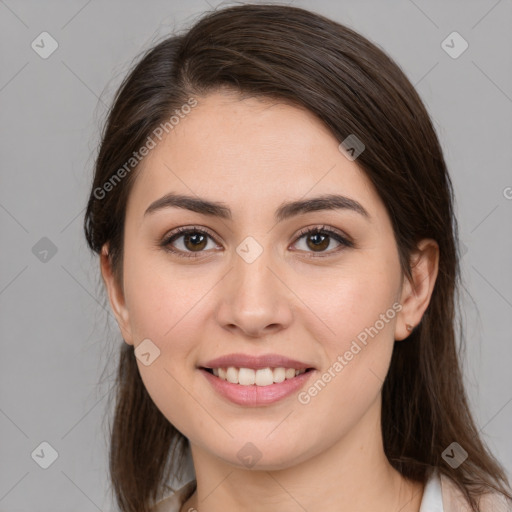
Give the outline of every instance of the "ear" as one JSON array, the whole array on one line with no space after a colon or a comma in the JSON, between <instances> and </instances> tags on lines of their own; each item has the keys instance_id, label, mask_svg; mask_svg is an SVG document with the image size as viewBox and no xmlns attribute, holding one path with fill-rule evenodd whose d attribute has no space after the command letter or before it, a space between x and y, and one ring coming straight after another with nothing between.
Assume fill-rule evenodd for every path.
<instances>
[{"instance_id":1,"label":"ear","mask_svg":"<svg viewBox=\"0 0 512 512\"><path fill-rule=\"evenodd\" d=\"M411 258L411 271L413 280L412 284L406 277L403 282L400 301L402 308L395 326L395 340L402 340L408 337L411 333L406 329L406 324L410 324L413 328L419 324L425 311L428 307L438 273L439 255L439 247L436 241L432 239L423 239L418 245Z\"/></svg>"},{"instance_id":2,"label":"ear","mask_svg":"<svg viewBox=\"0 0 512 512\"><path fill-rule=\"evenodd\" d=\"M126 343L133 346L133 338L129 318L129 313L125 303L124 294L121 288L115 279L112 268L107 243L102 248L100 258L100 267L103 280L108 293L110 305L115 316L123 338Z\"/></svg>"}]
</instances>

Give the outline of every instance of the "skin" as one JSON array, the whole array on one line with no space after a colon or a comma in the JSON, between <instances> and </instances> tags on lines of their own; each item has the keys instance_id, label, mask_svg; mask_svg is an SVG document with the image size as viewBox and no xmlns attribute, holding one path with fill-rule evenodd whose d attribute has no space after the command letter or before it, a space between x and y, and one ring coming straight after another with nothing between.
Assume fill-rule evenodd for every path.
<instances>
[{"instance_id":1,"label":"skin","mask_svg":"<svg viewBox=\"0 0 512 512\"><path fill-rule=\"evenodd\" d=\"M198 488L181 509L209 512L240 510L279 512L303 510L342 510L419 512L424 486L406 480L390 465L384 453L380 426L382 385L390 363L394 342L408 343L406 324L417 325L428 305L438 271L438 245L431 239L422 240L414 256L413 283L402 277L391 221L376 190L354 161L349 160L338 150L339 140L309 111L269 100L241 99L234 93L220 91L199 99L199 103L144 160L127 203L125 232L123 290L114 279L105 244L100 269L124 340L135 348L148 337L161 353L148 367L137 360L139 371L150 395L167 419L189 439ZM231 403L216 393L196 366L218 356L235 352L252 354L276 353L304 361L318 369L308 382L312 383L350 348L352 341L398 301L403 307L333 379L306 405L298 402L296 393L275 403L260 407L245 407ZM335 191L358 201L370 212L370 221L350 210L330 210L306 213L275 224L273 213L283 201L317 196ZM154 201L171 191L224 202L234 213L231 221L176 208L168 208L144 217L144 211ZM181 226L207 227L217 239L209 239L198 258L179 258L158 245L170 231ZM301 227L331 226L355 240L355 247L343 247L335 240L316 250L310 235L297 239ZM263 253L249 265L235 249L249 235L263 247ZM261 459L251 468L244 466L236 454L249 441L261 452ZM198 255L182 237L173 242L175 249Z\"/></svg>"}]
</instances>

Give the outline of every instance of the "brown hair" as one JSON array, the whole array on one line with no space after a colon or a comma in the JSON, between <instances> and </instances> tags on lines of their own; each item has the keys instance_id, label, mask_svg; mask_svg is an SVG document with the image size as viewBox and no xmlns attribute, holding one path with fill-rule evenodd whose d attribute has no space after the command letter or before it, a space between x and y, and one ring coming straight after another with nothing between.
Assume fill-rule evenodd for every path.
<instances>
[{"instance_id":1,"label":"brown hair","mask_svg":"<svg viewBox=\"0 0 512 512\"><path fill-rule=\"evenodd\" d=\"M493 489L512 499L504 469L485 446L470 412L459 365L464 339L463 324L459 320L460 346L457 351L455 333L455 315L459 302L460 276L457 225L453 210L453 190L439 142L422 100L397 64L374 44L351 29L305 9L280 5L244 4L207 13L185 33L167 38L146 52L120 86L104 128L83 228L89 247L98 254L107 242L113 271L122 289L123 235L126 203L136 172L136 167L106 193L98 193L155 129L191 97L200 97L225 86L248 97L272 98L309 109L330 129L340 142L353 133L366 145L356 161L380 194L392 223L404 275L410 279L409 255L421 238L434 238L440 247L439 272L428 308L407 342L396 343L382 394L382 428L385 453L392 465L406 477L424 483L433 467L456 482L476 512L479 495ZM189 441L159 412L141 381L132 346L122 343L115 389L116 403L110 441L110 475L118 504L124 512L146 512L162 494L172 476L180 478ZM443 461L442 452L455 440L469 455L456 470Z\"/></svg>"}]
</instances>

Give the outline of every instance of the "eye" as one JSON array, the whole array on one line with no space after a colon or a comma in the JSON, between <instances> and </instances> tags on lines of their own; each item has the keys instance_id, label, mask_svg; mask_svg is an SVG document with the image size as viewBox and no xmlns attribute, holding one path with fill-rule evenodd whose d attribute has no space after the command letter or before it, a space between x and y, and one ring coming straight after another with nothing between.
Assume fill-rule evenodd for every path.
<instances>
[{"instance_id":1,"label":"eye","mask_svg":"<svg viewBox=\"0 0 512 512\"><path fill-rule=\"evenodd\" d=\"M192 258L200 257L205 250L208 249L208 238L215 242L215 238L205 228L193 227L182 227L178 228L166 236L160 244L165 250L178 256ZM307 250L312 248L312 253L319 253L307 257L322 257L331 255L338 252L344 247L354 247L353 242L336 230L322 225L303 229L299 233L295 243L305 238L306 240L306 249L300 249L306 252L311 252ZM334 239L339 245L337 249L326 251L326 250ZM179 240L182 245L177 248L174 244Z\"/></svg>"},{"instance_id":2,"label":"eye","mask_svg":"<svg viewBox=\"0 0 512 512\"><path fill-rule=\"evenodd\" d=\"M196 227L180 227L169 234L160 244L166 250L180 257L187 257L192 258L199 257L205 248L207 248L208 238L214 240L213 236L205 229ZM173 245L176 241L182 239L182 248L176 249ZM200 253L196 255L193 253Z\"/></svg>"},{"instance_id":3,"label":"eye","mask_svg":"<svg viewBox=\"0 0 512 512\"><path fill-rule=\"evenodd\" d=\"M337 253L344 247L352 247L354 246L353 242L336 230L325 226L318 226L311 228L305 228L299 232L297 242L305 238L306 253L311 248L313 253L327 253L325 254L310 255L307 257L324 257ZM333 239L335 241L339 244L337 249L326 251Z\"/></svg>"}]
</instances>

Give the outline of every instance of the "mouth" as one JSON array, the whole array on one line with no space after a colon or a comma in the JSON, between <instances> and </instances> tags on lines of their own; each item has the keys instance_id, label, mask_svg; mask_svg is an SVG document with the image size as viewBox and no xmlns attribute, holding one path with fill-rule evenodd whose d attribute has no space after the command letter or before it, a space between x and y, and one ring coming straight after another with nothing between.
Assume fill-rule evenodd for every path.
<instances>
[{"instance_id":1,"label":"mouth","mask_svg":"<svg viewBox=\"0 0 512 512\"><path fill-rule=\"evenodd\" d=\"M316 372L315 368L307 368L265 367L254 368L227 366L221 366L209 367L201 366L197 368L212 388L218 395L239 406L250 407L256 407L269 406L299 392L314 376Z\"/></svg>"},{"instance_id":2,"label":"mouth","mask_svg":"<svg viewBox=\"0 0 512 512\"><path fill-rule=\"evenodd\" d=\"M270 386L274 384L279 384L285 381L293 379L305 373L308 373L314 370L314 368L300 368L300 369L280 367L250 368L229 366L227 367L218 367L214 368L204 367L199 367L199 369L206 372L220 380L233 384L237 384L243 386L254 386L261 387Z\"/></svg>"}]
</instances>

